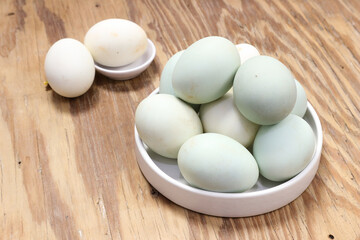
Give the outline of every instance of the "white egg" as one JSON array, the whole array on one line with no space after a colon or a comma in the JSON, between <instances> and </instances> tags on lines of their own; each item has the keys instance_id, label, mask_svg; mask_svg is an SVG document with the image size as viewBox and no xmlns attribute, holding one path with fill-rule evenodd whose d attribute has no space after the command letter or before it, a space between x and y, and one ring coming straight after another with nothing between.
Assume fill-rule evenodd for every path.
<instances>
[{"instance_id":1,"label":"white egg","mask_svg":"<svg viewBox=\"0 0 360 240\"><path fill-rule=\"evenodd\" d=\"M259 174L258 166L254 158L246 148L232 138L220 134L212 133L207 133L194 136L183 144L179 152L178 159L179 168L183 176L188 183L196 187L211 191L222 192L241 192L250 189L257 181Z\"/></svg>"},{"instance_id":2,"label":"white egg","mask_svg":"<svg viewBox=\"0 0 360 240\"><path fill-rule=\"evenodd\" d=\"M147 37L145 31L137 24L131 21L123 19L107 19L99 22L90 28L86 34L84 41L86 47L88 48L96 62L102 65L110 67L120 67L132 63L145 53L147 46Z\"/></svg>"},{"instance_id":3,"label":"white egg","mask_svg":"<svg viewBox=\"0 0 360 240\"><path fill-rule=\"evenodd\" d=\"M199 134L203 132L202 126L199 118L196 112L187 104L176 97L168 94L156 94L145 98L138 106L135 115L135 123L140 137L145 144L156 153L165 157L172 158L176 158L181 145L192 136Z\"/></svg>"},{"instance_id":4,"label":"white egg","mask_svg":"<svg viewBox=\"0 0 360 240\"><path fill-rule=\"evenodd\" d=\"M57 93L65 97L76 97L85 93L91 86L94 80L95 72L94 62L90 53L82 43L74 39L66 38L67 39L62 39L53 44L47 53L44 66L47 80L52 89Z\"/></svg>"},{"instance_id":5,"label":"white egg","mask_svg":"<svg viewBox=\"0 0 360 240\"><path fill-rule=\"evenodd\" d=\"M294 107L291 112L291 113L299 116L302 117L305 115L307 108L307 98L306 93L304 89L300 83L295 79L297 94L296 101Z\"/></svg>"},{"instance_id":6,"label":"white egg","mask_svg":"<svg viewBox=\"0 0 360 240\"><path fill-rule=\"evenodd\" d=\"M245 118L239 111L234 103L232 91L230 91L219 99L209 103L201 105L199 113L203 126L205 132L209 132L222 134L230 137L234 139L246 147L252 144L259 126Z\"/></svg>"},{"instance_id":7,"label":"white egg","mask_svg":"<svg viewBox=\"0 0 360 240\"><path fill-rule=\"evenodd\" d=\"M296 115L290 114L289 116L280 122L274 125L260 127L255 139L253 147L253 153L259 167L261 175L270 180L275 181L284 181L294 176L303 170L307 166L311 159L315 148L315 136L309 124L302 118Z\"/></svg>"},{"instance_id":8,"label":"white egg","mask_svg":"<svg viewBox=\"0 0 360 240\"><path fill-rule=\"evenodd\" d=\"M260 55L259 51L252 45L245 43L241 43L243 44L237 44L236 46L240 56L241 64L242 64L249 59L253 57L258 56Z\"/></svg>"}]
</instances>

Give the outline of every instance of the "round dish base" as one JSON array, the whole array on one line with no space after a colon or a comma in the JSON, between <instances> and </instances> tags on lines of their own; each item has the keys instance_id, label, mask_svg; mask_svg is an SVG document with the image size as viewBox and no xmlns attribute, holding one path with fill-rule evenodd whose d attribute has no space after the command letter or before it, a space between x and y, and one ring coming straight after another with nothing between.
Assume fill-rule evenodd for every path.
<instances>
[{"instance_id":1,"label":"round dish base","mask_svg":"<svg viewBox=\"0 0 360 240\"><path fill-rule=\"evenodd\" d=\"M216 216L225 217L247 217L266 213L282 207L290 203L303 193L310 184L316 173L319 165L322 147L322 128L318 116L309 102L304 118L312 128L315 134L316 140L316 148L312 160L304 170L294 177L284 182L273 182L262 177L259 178L255 186L246 192L238 193L220 193L207 191L190 186L182 176L177 165L176 159L170 159L160 156L149 149L141 140L135 127L135 138L137 162L143 174L150 184L168 199L181 206L200 213ZM157 88L152 94L159 93Z\"/></svg>"}]
</instances>

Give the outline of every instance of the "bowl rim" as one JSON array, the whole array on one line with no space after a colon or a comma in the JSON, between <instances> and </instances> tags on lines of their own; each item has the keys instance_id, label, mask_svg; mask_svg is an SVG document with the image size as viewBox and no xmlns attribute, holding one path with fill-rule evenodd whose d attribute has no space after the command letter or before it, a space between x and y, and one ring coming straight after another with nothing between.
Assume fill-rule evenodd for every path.
<instances>
[{"instance_id":1,"label":"bowl rim","mask_svg":"<svg viewBox=\"0 0 360 240\"><path fill-rule=\"evenodd\" d=\"M135 133L135 141L139 151L141 155L150 168L164 180L169 183L185 191L193 192L193 193L208 197L220 198L225 199L229 199L250 198L259 197L270 194L275 194L291 187L304 177L314 168L320 159L321 151L322 151L323 137L322 127L318 116L315 110L309 102L307 102L307 108L313 118L315 124L316 148L313 155L311 160L304 170L292 178L276 186L266 189L251 192L231 193L213 192L200 189L184 184L171 177L161 170L154 162L148 154L145 148L136 128L136 124L134 125ZM159 93L159 87L152 92L149 96Z\"/></svg>"},{"instance_id":2,"label":"bowl rim","mask_svg":"<svg viewBox=\"0 0 360 240\"><path fill-rule=\"evenodd\" d=\"M141 70L145 67L149 65L154 59L156 54L156 49L154 43L149 39L147 39L148 43L148 48L150 49L145 51L150 51L150 57L148 57L144 63L133 68L129 69L122 70L121 67L107 67L98 63L94 61L95 67L97 70L109 73L116 74L126 74L136 72Z\"/></svg>"}]
</instances>

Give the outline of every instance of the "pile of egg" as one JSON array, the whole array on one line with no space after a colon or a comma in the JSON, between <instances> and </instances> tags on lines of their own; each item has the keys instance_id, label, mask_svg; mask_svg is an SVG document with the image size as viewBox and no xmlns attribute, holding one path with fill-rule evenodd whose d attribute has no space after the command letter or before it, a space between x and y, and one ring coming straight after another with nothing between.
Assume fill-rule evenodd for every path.
<instances>
[{"instance_id":1,"label":"pile of egg","mask_svg":"<svg viewBox=\"0 0 360 240\"><path fill-rule=\"evenodd\" d=\"M106 67L120 67L134 62L144 54L147 48L147 37L145 31L138 25L131 21L123 19L108 19L97 23L89 29L85 36L84 44L77 40L69 38L62 39L53 44L47 53L45 60L45 72L47 81L52 89L60 95L71 98L80 96L86 92L90 88L93 83L95 75L95 62Z\"/></svg>"},{"instance_id":2,"label":"pile of egg","mask_svg":"<svg viewBox=\"0 0 360 240\"><path fill-rule=\"evenodd\" d=\"M183 51L177 53L169 59L162 72L160 80L159 94L151 95L143 100L138 106L135 115L135 122L140 138L151 150L164 157L176 159L182 176L192 186L210 191L221 192L242 192L254 187L260 175L272 181L284 181L293 177L303 170L311 160L315 147L315 136L310 126L303 118L307 108L307 100L305 91L286 66L272 57L260 55L256 48L248 44L235 45L230 41L221 37L211 36L199 40Z\"/></svg>"}]
</instances>

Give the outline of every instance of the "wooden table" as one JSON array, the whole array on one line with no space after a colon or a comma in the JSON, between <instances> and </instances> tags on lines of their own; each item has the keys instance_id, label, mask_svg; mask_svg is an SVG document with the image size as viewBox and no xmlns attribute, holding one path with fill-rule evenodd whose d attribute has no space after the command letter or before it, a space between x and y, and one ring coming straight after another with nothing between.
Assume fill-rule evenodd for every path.
<instances>
[{"instance_id":1,"label":"wooden table","mask_svg":"<svg viewBox=\"0 0 360 240\"><path fill-rule=\"evenodd\" d=\"M168 1L115 0L109 1L3 0L0 7L0 233L0 239L231 239L360 239L360 61L360 2L356 0L282 1L238 1L234 0ZM307 92L308 98L320 116L324 133L324 143L319 170L309 188L292 203L276 211L256 217L240 218L221 218L208 216L189 211L169 201L149 185L139 170L134 153L134 112L139 102L159 85L159 77L168 58L197 40L208 35L224 36L235 43L250 42L263 54L277 58L288 66ZM98 21L114 17L129 19L139 24L156 45L157 55L150 67L138 77L129 81L113 81L98 74L92 87L85 95L74 99L68 99L61 97L45 86L44 61L48 49L57 40L68 37L82 41L87 30Z\"/></svg>"}]
</instances>

